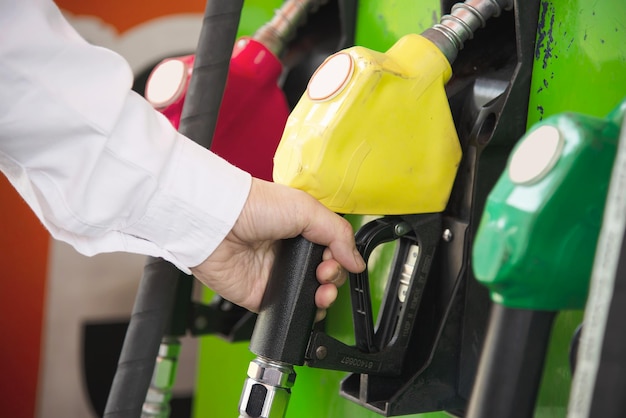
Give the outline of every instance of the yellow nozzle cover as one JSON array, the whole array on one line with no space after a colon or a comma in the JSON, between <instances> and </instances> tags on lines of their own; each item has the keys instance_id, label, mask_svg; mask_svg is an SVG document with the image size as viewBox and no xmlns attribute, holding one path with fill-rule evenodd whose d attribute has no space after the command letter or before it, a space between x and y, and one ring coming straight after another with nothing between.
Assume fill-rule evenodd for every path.
<instances>
[{"instance_id":1,"label":"yellow nozzle cover","mask_svg":"<svg viewBox=\"0 0 626 418\"><path fill-rule=\"evenodd\" d=\"M440 212L446 206L461 156L461 150L444 88L451 75L450 65L438 48L423 36L408 35L400 39L386 54L361 47L353 47L328 57L311 78L307 90L289 117L274 159L273 181L307 191L332 210L341 213L370 214L394 214Z\"/></svg>"}]
</instances>

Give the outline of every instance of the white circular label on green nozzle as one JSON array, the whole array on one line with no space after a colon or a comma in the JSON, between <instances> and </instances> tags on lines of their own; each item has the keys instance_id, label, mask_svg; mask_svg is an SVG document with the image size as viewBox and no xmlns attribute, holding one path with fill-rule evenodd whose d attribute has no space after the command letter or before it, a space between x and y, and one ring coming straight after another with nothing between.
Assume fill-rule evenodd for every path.
<instances>
[{"instance_id":1,"label":"white circular label on green nozzle","mask_svg":"<svg viewBox=\"0 0 626 418\"><path fill-rule=\"evenodd\" d=\"M159 64L153 71L146 85L145 97L155 108L162 108L168 106L178 99L183 91L185 86L187 70L187 66L182 60L172 59Z\"/></svg>"},{"instance_id":2,"label":"white circular label on green nozzle","mask_svg":"<svg viewBox=\"0 0 626 418\"><path fill-rule=\"evenodd\" d=\"M314 73L309 82L307 89L307 93L310 99L318 101L327 100L333 98L344 89L351 77L354 68L352 57L345 53L338 53L328 58Z\"/></svg>"},{"instance_id":3,"label":"white circular label on green nozzle","mask_svg":"<svg viewBox=\"0 0 626 418\"><path fill-rule=\"evenodd\" d=\"M526 136L516 148L513 153L510 160L508 170L510 180L515 183L520 184L526 184L535 182L541 179L551 170L558 160L561 154L563 147L563 139L559 130L553 126L543 125Z\"/></svg>"}]
</instances>

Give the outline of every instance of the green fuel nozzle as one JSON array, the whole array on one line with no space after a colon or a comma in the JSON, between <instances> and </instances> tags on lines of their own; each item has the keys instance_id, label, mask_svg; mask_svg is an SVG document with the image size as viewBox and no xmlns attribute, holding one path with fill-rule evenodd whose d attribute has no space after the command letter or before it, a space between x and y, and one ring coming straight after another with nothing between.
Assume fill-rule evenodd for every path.
<instances>
[{"instance_id":1,"label":"green fuel nozzle","mask_svg":"<svg viewBox=\"0 0 626 418\"><path fill-rule=\"evenodd\" d=\"M569 113L557 115L534 125L514 148L503 173L488 197L474 243L473 266L476 278L490 290L492 301L513 308L553 311L568 309L582 309L584 305L614 157L620 128L626 104L622 104L604 119Z\"/></svg>"},{"instance_id":2,"label":"green fuel nozzle","mask_svg":"<svg viewBox=\"0 0 626 418\"><path fill-rule=\"evenodd\" d=\"M604 119L569 113L553 116L533 126L514 148L503 173L488 197L482 219L475 238L473 250L473 267L476 278L489 289L494 305L467 414L467 418L527 417L533 414L551 329L556 313L561 310L582 309L585 304L612 169L626 106L624 101Z\"/></svg>"}]
</instances>

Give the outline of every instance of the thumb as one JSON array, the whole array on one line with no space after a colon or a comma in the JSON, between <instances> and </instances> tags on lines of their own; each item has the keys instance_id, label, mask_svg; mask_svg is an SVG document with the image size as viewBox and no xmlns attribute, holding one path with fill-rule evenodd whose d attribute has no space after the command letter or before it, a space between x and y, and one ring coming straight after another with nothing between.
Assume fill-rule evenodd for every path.
<instances>
[{"instance_id":1,"label":"thumb","mask_svg":"<svg viewBox=\"0 0 626 418\"><path fill-rule=\"evenodd\" d=\"M314 243L326 246L330 249L332 257L347 270L351 272L356 273L363 271L366 265L363 259L357 250L355 245L354 234L352 227L348 221L328 209L315 199L309 196L310 212L306 218L302 232L303 237Z\"/></svg>"}]
</instances>

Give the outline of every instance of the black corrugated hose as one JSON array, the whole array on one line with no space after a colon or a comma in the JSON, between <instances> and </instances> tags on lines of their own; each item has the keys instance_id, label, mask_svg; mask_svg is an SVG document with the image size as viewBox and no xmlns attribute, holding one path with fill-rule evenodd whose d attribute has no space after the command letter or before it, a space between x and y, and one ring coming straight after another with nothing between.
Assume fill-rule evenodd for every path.
<instances>
[{"instance_id":1,"label":"black corrugated hose","mask_svg":"<svg viewBox=\"0 0 626 418\"><path fill-rule=\"evenodd\" d=\"M104 412L105 418L137 418L141 416L141 411L151 380L161 340L172 314L180 271L170 263L158 258L148 257L140 283L116 372ZM182 113L179 131L202 146L210 148L224 89L244 0L207 0L206 7L195 59L193 72Z\"/></svg>"}]
</instances>

